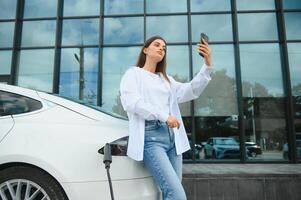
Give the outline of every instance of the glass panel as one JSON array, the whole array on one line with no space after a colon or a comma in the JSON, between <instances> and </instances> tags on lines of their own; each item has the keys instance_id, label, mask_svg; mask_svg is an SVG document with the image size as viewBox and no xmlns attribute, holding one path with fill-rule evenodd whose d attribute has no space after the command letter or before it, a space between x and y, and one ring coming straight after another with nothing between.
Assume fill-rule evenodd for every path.
<instances>
[{"instance_id":1,"label":"glass panel","mask_svg":"<svg viewBox=\"0 0 301 200\"><path fill-rule=\"evenodd\" d=\"M231 9L231 5L230 0L212 0L208 1L202 0L191 0L191 11L194 12L214 11L230 11Z\"/></svg>"},{"instance_id":2,"label":"glass panel","mask_svg":"<svg viewBox=\"0 0 301 200\"><path fill-rule=\"evenodd\" d=\"M192 23L192 41L195 42L199 42L200 38L200 33L202 32L206 33L209 37L209 41L231 41L233 40L232 29L232 24L231 15L217 14L215 15L193 15L191 19ZM210 21L210 23L207 22Z\"/></svg>"},{"instance_id":3,"label":"glass panel","mask_svg":"<svg viewBox=\"0 0 301 200\"><path fill-rule=\"evenodd\" d=\"M290 65L290 74L292 91L294 108L295 118L294 125L295 123L296 139L297 155L297 159L301 160L301 75L300 77L301 71L301 43L295 43L291 44L288 44L289 63ZM283 154L285 159L289 158L288 153L288 148L287 144L285 145L283 149Z\"/></svg>"},{"instance_id":4,"label":"glass panel","mask_svg":"<svg viewBox=\"0 0 301 200\"><path fill-rule=\"evenodd\" d=\"M99 51L98 48L72 48L70 49L62 49L60 78L60 89L59 93L64 96L66 96L77 100L81 100L89 104L97 105L97 94L98 76L98 55Z\"/></svg>"},{"instance_id":5,"label":"glass panel","mask_svg":"<svg viewBox=\"0 0 301 200\"><path fill-rule=\"evenodd\" d=\"M161 0L147 0L146 3L146 7L147 13L162 13L180 12L187 12L187 0L177 0L176 4L174 0L164 0L164 4Z\"/></svg>"},{"instance_id":6,"label":"glass panel","mask_svg":"<svg viewBox=\"0 0 301 200\"><path fill-rule=\"evenodd\" d=\"M167 43L174 42L187 42L188 40L187 20L187 16L159 16L157 17L147 17L146 20L146 32L147 38L155 35L159 35L164 38L167 42Z\"/></svg>"},{"instance_id":7,"label":"glass panel","mask_svg":"<svg viewBox=\"0 0 301 200\"><path fill-rule=\"evenodd\" d=\"M0 51L0 61L1 65L0 70L0 75L4 75L12 73L11 72L11 63L12 51Z\"/></svg>"},{"instance_id":8,"label":"glass panel","mask_svg":"<svg viewBox=\"0 0 301 200\"><path fill-rule=\"evenodd\" d=\"M56 22L53 20L48 20L44 21L25 21L23 22L22 41L22 46L54 46L55 42L55 36Z\"/></svg>"},{"instance_id":9,"label":"glass panel","mask_svg":"<svg viewBox=\"0 0 301 200\"><path fill-rule=\"evenodd\" d=\"M105 18L104 21L104 44L123 44L142 43L143 41L143 18L141 17L126 17L124 18Z\"/></svg>"},{"instance_id":10,"label":"glass panel","mask_svg":"<svg viewBox=\"0 0 301 200\"><path fill-rule=\"evenodd\" d=\"M188 82L189 80L189 51L188 46L168 46L167 55L167 74L171 76L176 80L180 82ZM191 116L190 103L191 102L187 102L185 103L179 104L181 113L183 117L186 116Z\"/></svg>"},{"instance_id":11,"label":"glass panel","mask_svg":"<svg viewBox=\"0 0 301 200\"><path fill-rule=\"evenodd\" d=\"M212 79L204 91L199 98L195 100L195 114L199 116L225 116L238 115L237 107L236 84L235 72L234 55L233 45L210 45L212 52L212 61L214 69L211 75ZM202 66L204 61L197 51L196 45L193 49L193 73L196 74Z\"/></svg>"},{"instance_id":12,"label":"glass panel","mask_svg":"<svg viewBox=\"0 0 301 200\"><path fill-rule=\"evenodd\" d=\"M251 14L238 14L239 39L242 40L277 40L278 38L276 16L274 13L255 13Z\"/></svg>"},{"instance_id":13,"label":"glass panel","mask_svg":"<svg viewBox=\"0 0 301 200\"><path fill-rule=\"evenodd\" d=\"M111 14L136 14L143 13L143 9L144 9L143 5L144 1L142 0L125 0L121 1L111 0L105 0L104 10L104 14L106 15Z\"/></svg>"},{"instance_id":14,"label":"glass panel","mask_svg":"<svg viewBox=\"0 0 301 200\"><path fill-rule=\"evenodd\" d=\"M286 36L288 40L297 39L301 39L301 13L286 13L284 14L285 18L286 34Z\"/></svg>"},{"instance_id":15,"label":"glass panel","mask_svg":"<svg viewBox=\"0 0 301 200\"><path fill-rule=\"evenodd\" d=\"M64 0L64 16L82 16L100 15L100 1L98 0Z\"/></svg>"},{"instance_id":16,"label":"glass panel","mask_svg":"<svg viewBox=\"0 0 301 200\"><path fill-rule=\"evenodd\" d=\"M299 0L286 0L282 1L283 3L284 10L285 9L292 9L301 8L301 1Z\"/></svg>"},{"instance_id":17,"label":"glass panel","mask_svg":"<svg viewBox=\"0 0 301 200\"><path fill-rule=\"evenodd\" d=\"M126 116L126 114L123 109L121 105L119 89L121 78L125 72L129 67L135 66L141 47L120 47L116 48L103 48L103 72L102 79L103 83L102 87L103 91L102 98L103 102L102 103L102 107L110 112L113 112L121 115Z\"/></svg>"},{"instance_id":18,"label":"glass panel","mask_svg":"<svg viewBox=\"0 0 301 200\"><path fill-rule=\"evenodd\" d=\"M97 19L73 19L71 20L64 20L63 23L62 44L63 45L98 45L99 43L99 20Z\"/></svg>"},{"instance_id":19,"label":"glass panel","mask_svg":"<svg viewBox=\"0 0 301 200\"><path fill-rule=\"evenodd\" d=\"M52 17L56 16L57 12L57 0L53 1L45 1L41 2L41 0L27 0L23 2L25 3L24 7L24 18L44 17Z\"/></svg>"},{"instance_id":20,"label":"glass panel","mask_svg":"<svg viewBox=\"0 0 301 200\"><path fill-rule=\"evenodd\" d=\"M243 85L243 96L246 97L250 96L253 97L280 97L284 96L280 57L279 48L279 44L250 44L244 45L243 43L240 47L241 65L241 69ZM269 73L263 73L267 71Z\"/></svg>"},{"instance_id":21,"label":"glass panel","mask_svg":"<svg viewBox=\"0 0 301 200\"><path fill-rule=\"evenodd\" d=\"M25 87L44 91L48 92L52 92L53 77L54 55L54 49L40 49L38 50L22 50L20 54L20 63L18 71L17 80L17 85Z\"/></svg>"},{"instance_id":22,"label":"glass panel","mask_svg":"<svg viewBox=\"0 0 301 200\"><path fill-rule=\"evenodd\" d=\"M15 14L16 10L16 4L17 0L1 0L0 3L1 12L0 13L0 19L11 19L15 18L16 12Z\"/></svg>"},{"instance_id":23,"label":"glass panel","mask_svg":"<svg viewBox=\"0 0 301 200\"><path fill-rule=\"evenodd\" d=\"M13 45L14 28L14 22L0 22L0 47L12 47Z\"/></svg>"},{"instance_id":24,"label":"glass panel","mask_svg":"<svg viewBox=\"0 0 301 200\"><path fill-rule=\"evenodd\" d=\"M264 10L275 9L275 0L238 0L236 1L237 5L237 9L240 10Z\"/></svg>"}]
</instances>

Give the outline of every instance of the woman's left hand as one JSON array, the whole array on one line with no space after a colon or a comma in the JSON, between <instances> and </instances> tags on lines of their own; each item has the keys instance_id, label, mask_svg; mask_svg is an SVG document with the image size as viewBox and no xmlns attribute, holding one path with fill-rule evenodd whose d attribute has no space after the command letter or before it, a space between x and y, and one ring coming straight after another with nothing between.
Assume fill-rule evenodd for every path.
<instances>
[{"instance_id":1,"label":"woman's left hand","mask_svg":"<svg viewBox=\"0 0 301 200\"><path fill-rule=\"evenodd\" d=\"M207 66L211 66L211 49L210 49L208 44L207 42L203 40L203 44L198 43L197 45L198 47L198 52L202 54L204 57L205 63Z\"/></svg>"}]
</instances>

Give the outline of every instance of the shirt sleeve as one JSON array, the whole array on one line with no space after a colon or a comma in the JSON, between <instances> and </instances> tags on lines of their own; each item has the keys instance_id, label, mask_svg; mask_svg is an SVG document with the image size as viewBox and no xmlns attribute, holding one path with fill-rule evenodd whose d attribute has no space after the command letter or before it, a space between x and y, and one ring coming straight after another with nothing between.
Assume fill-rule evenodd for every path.
<instances>
[{"instance_id":1,"label":"shirt sleeve","mask_svg":"<svg viewBox=\"0 0 301 200\"><path fill-rule=\"evenodd\" d=\"M137 114L144 119L147 120L157 119L161 121L166 122L169 115L169 114L163 112L155 106L150 103L146 102L142 95L139 92L139 86L137 81L136 72L134 68L130 68L124 75L121 80L120 86L121 100L122 105L125 111Z\"/></svg>"},{"instance_id":2,"label":"shirt sleeve","mask_svg":"<svg viewBox=\"0 0 301 200\"><path fill-rule=\"evenodd\" d=\"M182 83L177 81L171 77L168 77L172 80L171 81L175 88L176 96L178 103L182 103L198 98L201 94L211 79L210 75L212 71L212 66L208 67L205 63L197 74L191 81L186 83Z\"/></svg>"}]
</instances>

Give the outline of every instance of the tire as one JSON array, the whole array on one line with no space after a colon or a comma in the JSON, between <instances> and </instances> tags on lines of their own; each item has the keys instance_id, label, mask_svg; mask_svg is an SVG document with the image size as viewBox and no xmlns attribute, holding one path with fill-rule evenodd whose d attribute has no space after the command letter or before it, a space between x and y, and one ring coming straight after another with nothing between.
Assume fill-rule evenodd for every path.
<instances>
[{"instance_id":1,"label":"tire","mask_svg":"<svg viewBox=\"0 0 301 200\"><path fill-rule=\"evenodd\" d=\"M30 192L28 192L29 197L33 197L34 192L36 196L31 199L36 200L36 199L57 200L68 200L63 190L57 181L52 177L45 172L36 168L28 166L13 166L15 167L10 167L0 171L0 190L4 196L3 198L1 195L0 199L6 199L12 199L11 194L7 186L8 185L12 186L13 190L13 195L19 195L18 199L20 200L29 199L25 197L26 195L27 189L31 188ZM21 190L17 190L18 187ZM37 189L40 188L40 190Z\"/></svg>"}]
</instances>

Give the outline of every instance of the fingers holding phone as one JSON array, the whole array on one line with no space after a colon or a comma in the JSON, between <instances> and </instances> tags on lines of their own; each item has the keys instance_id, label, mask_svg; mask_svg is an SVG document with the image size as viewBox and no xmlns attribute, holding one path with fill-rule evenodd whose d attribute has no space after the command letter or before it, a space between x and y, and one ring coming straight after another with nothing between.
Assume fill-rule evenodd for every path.
<instances>
[{"instance_id":1,"label":"fingers holding phone","mask_svg":"<svg viewBox=\"0 0 301 200\"><path fill-rule=\"evenodd\" d=\"M209 40L209 38L206 34L202 33L201 32L200 38L200 42L196 45L198 45L198 49L199 55L203 57L205 60L205 62L207 66L211 66L211 49L210 49L208 44Z\"/></svg>"}]
</instances>

